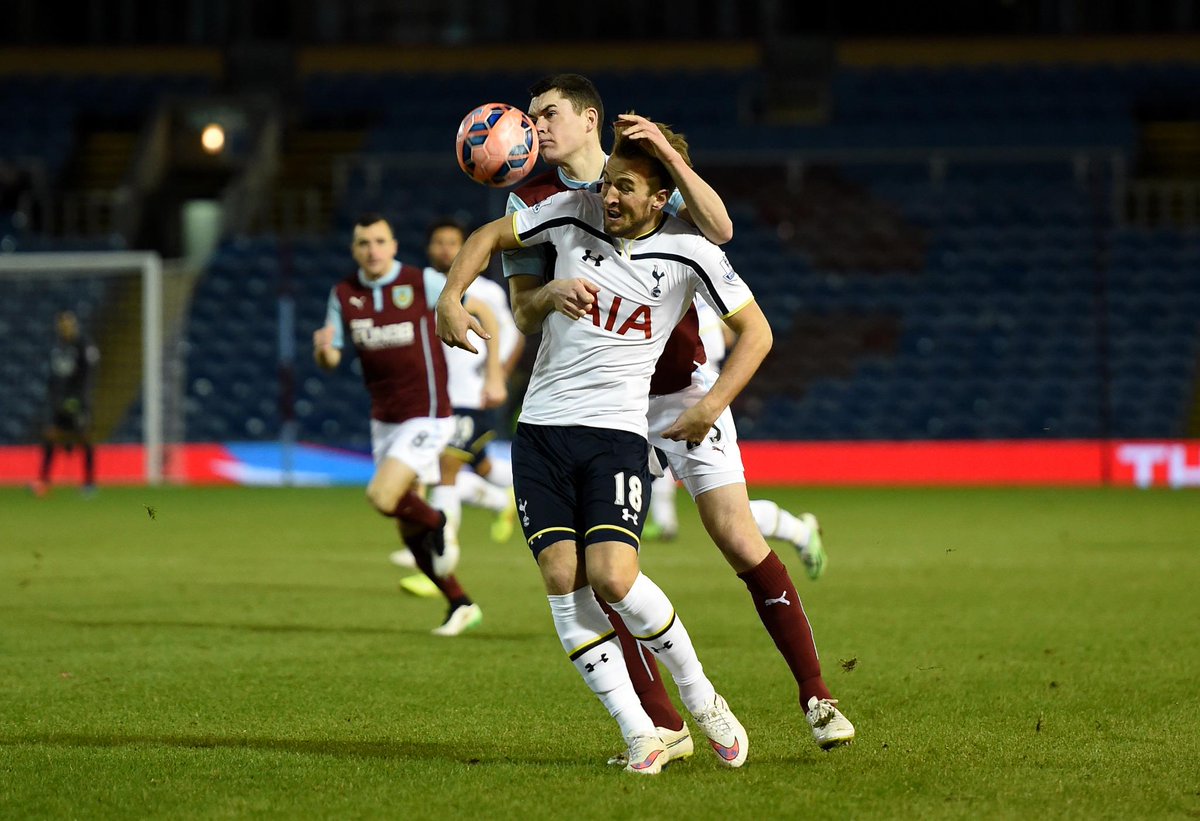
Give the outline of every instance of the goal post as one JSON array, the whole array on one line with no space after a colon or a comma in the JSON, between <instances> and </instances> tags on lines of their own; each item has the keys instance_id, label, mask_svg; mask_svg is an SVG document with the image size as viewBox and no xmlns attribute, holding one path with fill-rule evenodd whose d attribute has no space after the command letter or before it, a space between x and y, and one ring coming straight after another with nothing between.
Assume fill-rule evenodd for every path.
<instances>
[{"instance_id":1,"label":"goal post","mask_svg":"<svg viewBox=\"0 0 1200 821\"><path fill-rule=\"evenodd\" d=\"M139 441L144 451L142 482L156 486L171 476L167 456L167 439L182 440L181 396L169 397L165 386L169 379L181 393L182 353L178 343L167 353L163 261L158 253L138 251L88 251L0 254L0 337L9 341L5 391L0 392L0 446L27 445L37 440L45 413L45 390L48 352L54 338L53 317L66 309L78 314L82 332L100 347L100 358L92 402L96 441ZM183 323L175 322L170 338L179 341ZM166 431L170 422L176 435L168 438Z\"/></svg>"}]
</instances>

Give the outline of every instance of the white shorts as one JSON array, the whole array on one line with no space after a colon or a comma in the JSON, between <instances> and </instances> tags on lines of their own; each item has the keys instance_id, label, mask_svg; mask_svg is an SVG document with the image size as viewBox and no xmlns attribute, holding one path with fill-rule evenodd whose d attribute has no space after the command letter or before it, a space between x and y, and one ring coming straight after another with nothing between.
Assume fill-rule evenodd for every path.
<instances>
[{"instance_id":1,"label":"white shorts","mask_svg":"<svg viewBox=\"0 0 1200 821\"><path fill-rule=\"evenodd\" d=\"M701 368L693 372L692 384L679 392L649 398L648 420L650 445L664 454L671 472L681 480L693 498L707 491L727 485L745 482L744 469L737 440L737 432L731 411L727 408L719 417L709 434L701 444L690 448L686 442L669 440L658 435L675 421L681 413L693 406L704 397L716 376L706 369ZM658 459L652 449L651 461Z\"/></svg>"},{"instance_id":2,"label":"white shorts","mask_svg":"<svg viewBox=\"0 0 1200 821\"><path fill-rule=\"evenodd\" d=\"M440 455L447 446L454 431L454 418L415 417L400 423L388 423L373 419L370 424L373 458L377 467L385 458L394 458L413 468L422 484L436 484L440 479Z\"/></svg>"}]
</instances>

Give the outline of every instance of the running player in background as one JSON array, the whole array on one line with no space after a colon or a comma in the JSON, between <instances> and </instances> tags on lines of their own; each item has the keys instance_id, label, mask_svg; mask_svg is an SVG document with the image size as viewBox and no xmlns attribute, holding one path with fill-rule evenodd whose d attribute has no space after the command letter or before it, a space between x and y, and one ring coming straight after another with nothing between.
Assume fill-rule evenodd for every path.
<instances>
[{"instance_id":1,"label":"running player in background","mask_svg":"<svg viewBox=\"0 0 1200 821\"><path fill-rule=\"evenodd\" d=\"M509 281L517 325L524 333L543 332L513 445L514 478L524 533L540 570L560 643L584 680L618 723L627 745L627 771L654 775L669 758L667 743L640 703L621 654L614 652L615 631L596 600L604 599L633 636L668 667L685 704L724 766L740 767L749 751L747 733L704 673L688 634L666 594L639 570L638 549L649 476L646 410L650 375L674 324L698 291L718 306L744 339L705 400L723 408L747 382L770 346L770 328L747 287L732 271L721 276L722 253L686 222L663 213L672 179L665 166L633 139L620 134L606 167L602 196L589 191L565 191L473 232L453 266L438 306L439 335L449 344L468 345L467 330L475 324L457 300L497 251L537 244L553 244L557 255L553 274L515 275ZM695 443L705 436L708 426L687 411L668 434ZM664 134L686 152L682 137Z\"/></svg>"},{"instance_id":2,"label":"running player in background","mask_svg":"<svg viewBox=\"0 0 1200 821\"><path fill-rule=\"evenodd\" d=\"M95 372L100 358L99 349L81 333L76 315L71 311L63 311L55 317L56 339L49 353L49 377L47 387L47 421L43 431L42 454L39 478L31 487L35 495L44 495L50 487L55 447L62 446L69 454L77 443L82 448L84 465L83 492L88 496L95 490L95 465L94 448L91 438L91 395Z\"/></svg>"},{"instance_id":3,"label":"running player in background","mask_svg":"<svg viewBox=\"0 0 1200 821\"><path fill-rule=\"evenodd\" d=\"M378 214L365 214L355 222L351 251L358 269L332 287L324 326L313 333L314 358L319 367L330 371L339 365L346 340L353 345L362 364L363 379L371 396L371 438L376 470L366 490L368 500L380 514L396 519L402 541L411 550L417 565L446 598L450 606L445 621L431 632L439 636L455 636L482 623L482 612L463 589L453 572L458 560L457 539L448 526L445 514L421 499L420 487L440 481L439 458L453 432L443 347L436 337L433 307L446 281L442 275L397 262L397 246L390 223ZM486 338L496 338L496 319L487 306L468 299L469 309L478 316ZM504 387L494 346L489 346L489 392L502 401Z\"/></svg>"},{"instance_id":4,"label":"running player in background","mask_svg":"<svg viewBox=\"0 0 1200 821\"><path fill-rule=\"evenodd\" d=\"M485 508L497 514L491 530L492 539L499 542L507 541L515 526L515 503L511 494L512 480L511 467L492 461L486 450L487 444L498 437L496 409L503 403L485 395L484 364L483 357L453 346L444 346L449 376L448 389L456 420L456 432L442 459L442 470L455 480L459 498L466 503ZM525 346L524 337L517 329L510 310L507 289L490 279L481 276L468 288L467 297L486 303L495 315L499 329L497 343L503 376L507 381L519 362ZM462 224L452 220L442 220L433 224L428 231L426 251L429 267L445 275L461 248L467 234ZM459 470L464 466L472 467L471 471Z\"/></svg>"},{"instance_id":5,"label":"running player in background","mask_svg":"<svg viewBox=\"0 0 1200 821\"><path fill-rule=\"evenodd\" d=\"M794 546L811 580L818 580L824 572L826 559L819 522L814 514L806 512L797 516L781 508L776 502L765 499L751 499L750 508L757 527L764 538L787 541ZM644 538L672 541L678 534L678 517L676 509L677 479L668 467L662 476L656 477L652 484L650 517L644 532ZM718 373L729 346L736 340L734 334L719 316L702 300L695 300L699 333L708 361L703 367L709 367Z\"/></svg>"},{"instance_id":6,"label":"running player in background","mask_svg":"<svg viewBox=\"0 0 1200 821\"><path fill-rule=\"evenodd\" d=\"M789 667L798 686L800 702L816 742L824 749L850 742L855 728L838 710L823 680L810 625L787 569L761 537L747 501L741 508L736 495L746 496L740 453L705 440L695 458L721 458L717 465L726 487L694 495L701 517L710 536L747 587L762 622ZM608 160L599 143L604 106L594 84L577 73L545 77L528 89L533 96L528 111L538 127L541 157L554 168L523 183L508 199L509 213L532 207L558 191L595 188ZM642 116L622 115L617 119L631 139L648 141L673 178L676 191L666 206L697 226L706 238L719 245L732 239L733 226L721 198L661 136L661 132ZM641 650L612 612L606 611L620 640L627 667L643 707L653 719L673 759L689 756L694 748L684 721L672 704L651 655ZM678 406L697 401L692 375L705 360L696 311L689 310L673 331L659 360L649 391L660 397L677 393ZM541 275L553 269L553 248L542 246L504 254L504 275ZM665 432L655 419L650 426L651 436ZM725 430L733 431L731 414ZM621 755L611 760L621 764Z\"/></svg>"},{"instance_id":7,"label":"running player in background","mask_svg":"<svg viewBox=\"0 0 1200 821\"><path fill-rule=\"evenodd\" d=\"M487 454L487 445L496 438L496 401L485 394L485 357L462 349L443 345L448 373L448 391L456 425L449 445L439 460L443 481L432 491L431 504L445 513L454 530L459 528L462 502L494 512L490 535L495 542L507 542L515 527L516 506L512 491L512 474L508 461L498 465ZM506 290L491 279L480 277L468 288L467 297L485 302L494 313L499 327L497 342L502 371L506 381L519 361L526 344L512 317ZM466 236L465 228L455 220L443 217L427 228L426 246L427 268L444 276L461 248ZM401 580L400 588L417 596L437 596L438 592L425 575L412 575ZM412 553L406 548L392 553L390 559L396 566L411 568L416 566Z\"/></svg>"}]
</instances>

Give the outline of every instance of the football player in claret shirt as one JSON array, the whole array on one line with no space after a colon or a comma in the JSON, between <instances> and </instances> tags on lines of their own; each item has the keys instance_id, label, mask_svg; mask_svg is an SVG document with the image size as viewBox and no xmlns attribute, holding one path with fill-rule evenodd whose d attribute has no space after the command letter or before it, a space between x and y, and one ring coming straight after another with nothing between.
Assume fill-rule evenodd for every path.
<instances>
[{"instance_id":1,"label":"football player in claret shirt","mask_svg":"<svg viewBox=\"0 0 1200 821\"><path fill-rule=\"evenodd\" d=\"M491 526L492 540L505 543L514 532L516 516L515 501L512 494L512 475L507 461L500 463L489 458L486 446L497 437L497 406L485 394L485 356L443 345L448 373L448 390L455 422L454 433L441 458L442 481L431 501L455 526L461 520L461 503L483 508L496 514ZM491 279L480 277L468 288L467 297L486 302L495 315L499 328L497 347L505 380L510 377L524 350L524 337L517 329L509 307L507 290ZM462 224L452 218L440 218L427 228L426 247L427 268L444 276L465 241L466 231ZM425 575L410 575L400 581L401 588L414 595L435 597L439 593ZM411 568L416 566L410 550L404 549L392 552L390 559L396 566ZM441 488L454 486L457 495L448 495Z\"/></svg>"},{"instance_id":2,"label":"football player in claret shirt","mask_svg":"<svg viewBox=\"0 0 1200 821\"><path fill-rule=\"evenodd\" d=\"M639 570L638 551L649 486L647 411L650 376L671 332L697 292L714 305L743 339L703 404L683 412L666 433L682 441L699 444L709 431L708 402L719 412L747 382L771 345L771 330L750 291L717 248L687 222L663 213L673 177L644 144L620 131L606 167L602 192L564 191L473 232L452 267L438 307L439 334L448 344L467 345L466 330L475 325L458 300L496 251L541 244L554 245L555 265L550 279L522 275L509 278L515 319L522 332L541 330L542 336L513 444L513 471L522 527L543 578L556 631L568 657L617 722L627 743L626 770L653 775L670 757L667 744L640 703L611 625L595 598L608 603L633 636L670 670L683 702L706 736L720 763L737 768L749 752L747 733L704 673L687 632L665 593ZM659 124L650 124L684 153L687 143Z\"/></svg>"},{"instance_id":3,"label":"football player in claret shirt","mask_svg":"<svg viewBox=\"0 0 1200 821\"><path fill-rule=\"evenodd\" d=\"M98 348L81 333L76 315L71 311L63 311L56 316L56 339L49 353L49 376L47 390L47 420L43 433L42 458L38 481L31 488L36 495L43 495L49 488L55 448L61 444L69 453L77 443L83 451L84 472L83 489L85 494L93 493L95 485L95 461L90 418L92 384L100 357Z\"/></svg>"},{"instance_id":4,"label":"football player in claret shirt","mask_svg":"<svg viewBox=\"0 0 1200 821\"><path fill-rule=\"evenodd\" d=\"M707 532L746 586L760 618L795 678L801 705L815 740L823 749L847 743L854 737L854 726L842 715L824 682L810 624L785 565L766 543L749 504L740 500L747 493L739 449L713 439L719 433L732 441L737 435L728 408L716 418L712 433L691 449L661 435L683 408L694 405L716 375L700 367L706 361L696 311L688 310L674 330L659 361L650 388L650 437L694 498ZM554 168L529 180L508 197L509 212L532 207L559 190L594 188L607 160L599 141L604 106L593 84L576 73L546 77L532 85L529 112L538 127L541 155ZM712 243L721 244L731 239L734 227L719 196L646 118L623 114L617 119L627 137L641 142L669 170L675 190L664 209L692 222ZM672 758L690 754L693 745L682 718L673 706L649 653L641 652L646 661L638 663L638 646L624 635L619 620L613 619L638 696L667 743ZM537 247L504 253L505 276L540 276L552 267L554 258ZM806 567L818 576L824 561L823 547L810 539Z\"/></svg>"},{"instance_id":5,"label":"football player in claret shirt","mask_svg":"<svg viewBox=\"0 0 1200 821\"><path fill-rule=\"evenodd\" d=\"M345 343L352 344L361 362L364 381L371 397L371 439L376 469L365 492L375 510L398 521L401 538L412 552L417 564L450 602L446 621L432 633L451 637L480 624L482 611L468 596L453 573L458 561L457 535L442 512L421 499L420 486L440 482L439 458L454 431L442 345L435 334L434 304L446 282L444 276L396 261L397 244L389 223L376 213L360 216L354 228L351 252L359 268L332 287L324 326L313 333L315 361L322 369L337 368ZM488 345L485 392L502 402L505 390L494 346ZM487 306L468 300L468 307L479 319L480 334L487 340L497 331L495 318Z\"/></svg>"}]
</instances>

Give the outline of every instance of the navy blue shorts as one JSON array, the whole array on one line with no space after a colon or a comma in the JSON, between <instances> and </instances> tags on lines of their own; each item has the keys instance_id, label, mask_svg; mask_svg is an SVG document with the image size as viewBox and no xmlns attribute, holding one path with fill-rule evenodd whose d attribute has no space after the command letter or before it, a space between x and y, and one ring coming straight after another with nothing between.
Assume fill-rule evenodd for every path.
<instances>
[{"instance_id":1,"label":"navy blue shorts","mask_svg":"<svg viewBox=\"0 0 1200 821\"><path fill-rule=\"evenodd\" d=\"M648 443L642 436L624 431L578 426L544 426L519 423L512 448L514 486L523 533L535 557L550 545L568 538L583 547L593 543L615 541L638 547L650 494Z\"/></svg>"},{"instance_id":2,"label":"navy blue shorts","mask_svg":"<svg viewBox=\"0 0 1200 821\"><path fill-rule=\"evenodd\" d=\"M486 458L486 445L498 436L495 429L495 415L493 411L455 408L453 412L455 427L447 451L469 466L474 466Z\"/></svg>"}]
</instances>

